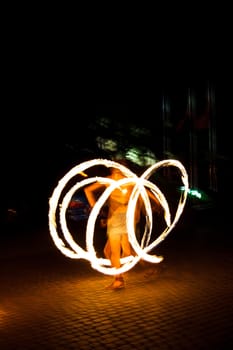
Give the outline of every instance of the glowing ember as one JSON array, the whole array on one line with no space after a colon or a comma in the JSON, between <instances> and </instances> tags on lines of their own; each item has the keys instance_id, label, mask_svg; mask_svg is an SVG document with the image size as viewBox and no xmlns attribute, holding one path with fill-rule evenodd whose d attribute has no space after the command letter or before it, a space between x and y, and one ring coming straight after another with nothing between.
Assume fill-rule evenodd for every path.
<instances>
[{"instance_id":1,"label":"glowing ember","mask_svg":"<svg viewBox=\"0 0 233 350\"><path fill-rule=\"evenodd\" d=\"M188 191L188 177L185 168L179 161L170 159L161 161L151 166L139 177L126 167L116 162L104 159L94 159L81 163L73 168L60 180L49 201L49 225L50 233L55 244L60 251L65 255L74 259L84 259L89 260L93 268L104 274L113 275L117 273L122 273L129 270L141 259L154 263L158 263L162 261L164 257L147 254L154 248L169 234L176 224L184 208ZM127 212L127 225L129 240L133 248L137 255L121 258L121 262L122 266L118 269L111 267L110 260L103 258L98 258L95 251L93 241L95 229L95 223L100 211L115 188L129 183L135 185L130 197ZM102 184L108 185L103 193L98 199L89 216L86 228L86 244L87 250L85 250L75 242L67 226L66 219L66 211L72 197L76 191L94 182L98 182ZM164 195L157 186L148 180L151 175L160 168L169 166L175 167L180 171L183 184L183 188L174 218L172 222L169 207L166 199ZM164 211L164 218L167 226L164 230L153 242L149 244L152 230L152 209L147 190L149 190L157 199ZM117 181L104 177L97 177L87 178L85 171L90 168L99 165L103 165L107 167L113 167L119 169L126 177ZM140 245L136 239L134 219L136 207L139 196L143 199L146 212L146 225ZM62 192L69 181L78 174L85 175L86 178L76 183L65 195L61 203L59 202ZM59 215L59 222L65 241L59 237L57 222L57 211Z\"/></svg>"}]
</instances>

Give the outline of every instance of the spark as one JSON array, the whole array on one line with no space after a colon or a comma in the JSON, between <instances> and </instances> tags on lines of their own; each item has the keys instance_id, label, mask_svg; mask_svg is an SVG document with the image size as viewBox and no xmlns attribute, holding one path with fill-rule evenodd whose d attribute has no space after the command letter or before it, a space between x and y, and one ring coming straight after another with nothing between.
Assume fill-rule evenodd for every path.
<instances>
[{"instance_id":1,"label":"spark","mask_svg":"<svg viewBox=\"0 0 233 350\"><path fill-rule=\"evenodd\" d=\"M141 259L154 263L158 263L162 261L164 257L150 254L148 253L164 240L174 227L182 214L186 201L189 188L187 172L181 162L171 159L160 161L152 165L139 177L126 167L117 162L105 159L94 159L82 163L74 167L59 181L52 194L49 200L49 231L56 247L66 256L73 259L84 259L88 260L93 268L104 274L111 275L128 271ZM121 267L117 269L111 266L110 260L105 258L98 258L93 244L96 221L100 211L115 188L128 184L134 184L133 190L130 196L126 215L129 240L133 248L137 255L121 258ZM81 247L74 240L72 235L67 226L66 217L66 211L69 204L74 193L93 182L97 182L101 184L108 185L93 207L88 218L86 229L86 251ZM168 203L164 195L156 185L148 180L152 174L162 167L167 167L169 166L176 167L180 172L183 188L173 221L171 221L171 216ZM147 190L151 191L160 204L164 211L164 218L167 226L161 234L150 244L150 240L152 231L152 209ZM85 171L90 168L97 165L102 165L119 169L125 177L117 181L110 178L102 177L93 177L87 178ZM134 216L139 195L143 199L146 212L146 223L143 236L140 245L136 238ZM60 204L60 199L63 191L70 180L78 174L85 174L85 178L78 182L69 189L64 196ZM59 226L63 235L63 239L59 236L57 219L59 218Z\"/></svg>"}]
</instances>

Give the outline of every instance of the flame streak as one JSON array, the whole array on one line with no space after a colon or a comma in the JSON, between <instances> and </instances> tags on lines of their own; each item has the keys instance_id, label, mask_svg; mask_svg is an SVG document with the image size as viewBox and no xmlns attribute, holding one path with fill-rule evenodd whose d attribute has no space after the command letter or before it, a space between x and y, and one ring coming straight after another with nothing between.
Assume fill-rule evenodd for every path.
<instances>
[{"instance_id":1,"label":"flame streak","mask_svg":"<svg viewBox=\"0 0 233 350\"><path fill-rule=\"evenodd\" d=\"M81 163L73 168L60 180L49 201L49 229L53 240L58 249L65 255L76 260L82 258L90 261L93 268L104 274L112 275L125 272L129 270L141 259L154 263L158 263L162 261L164 257L147 254L153 249L162 241L163 241L176 224L182 213L187 198L188 188L188 177L185 168L179 161L171 159L161 161L151 166L142 174L140 178L126 167L116 162L104 159L95 159ZM93 243L95 228L95 223L101 209L113 191L119 186L135 183L129 201L126 215L129 240L133 248L137 255L121 258L121 267L117 269L112 267L109 259L101 258L97 258ZM92 209L87 222L86 231L86 250L80 247L74 240L67 226L66 219L66 211L73 195L78 190L94 182L108 185ZM173 166L179 169L184 188L181 195L173 221L171 223L171 216L168 204L166 198L157 186L148 180L151 175L161 167ZM113 167L118 169L124 174L125 178L116 181L112 179L103 177L98 177L86 178L76 183L65 195L60 206L59 201L62 191L70 180L75 176L96 165L103 165L107 167ZM152 230L152 209L147 190L151 191L157 199L164 210L164 218L167 226L164 230L153 242L149 244ZM146 224L140 246L136 238L134 216L139 195L143 199L146 212ZM57 229L56 214L59 206L59 220L61 229L68 247L60 237Z\"/></svg>"}]
</instances>

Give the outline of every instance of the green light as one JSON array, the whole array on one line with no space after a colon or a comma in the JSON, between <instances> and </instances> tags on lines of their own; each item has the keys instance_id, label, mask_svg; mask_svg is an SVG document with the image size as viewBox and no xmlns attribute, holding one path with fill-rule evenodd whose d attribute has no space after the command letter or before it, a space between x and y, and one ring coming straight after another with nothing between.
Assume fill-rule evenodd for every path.
<instances>
[{"instance_id":1,"label":"green light","mask_svg":"<svg viewBox=\"0 0 233 350\"><path fill-rule=\"evenodd\" d=\"M201 192L196 189L188 189L188 194L189 194L193 197L198 197L196 198L202 199L202 195ZM184 190L184 186L183 186L179 189Z\"/></svg>"}]
</instances>

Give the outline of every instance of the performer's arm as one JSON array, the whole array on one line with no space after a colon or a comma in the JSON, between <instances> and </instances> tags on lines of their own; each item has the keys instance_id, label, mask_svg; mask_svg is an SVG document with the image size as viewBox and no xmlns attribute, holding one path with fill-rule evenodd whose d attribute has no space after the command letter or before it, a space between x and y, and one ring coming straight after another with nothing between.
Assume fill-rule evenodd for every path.
<instances>
[{"instance_id":1,"label":"performer's arm","mask_svg":"<svg viewBox=\"0 0 233 350\"><path fill-rule=\"evenodd\" d=\"M84 190L86 196L90 206L93 207L95 205L96 201L96 194L95 192L100 189L100 188L104 186L105 185L100 184L96 182L97 183L94 183L90 185L85 187Z\"/></svg>"}]
</instances>

